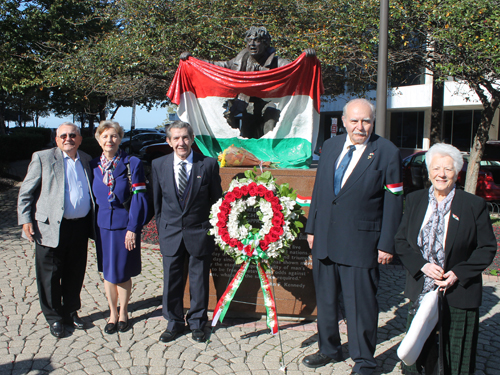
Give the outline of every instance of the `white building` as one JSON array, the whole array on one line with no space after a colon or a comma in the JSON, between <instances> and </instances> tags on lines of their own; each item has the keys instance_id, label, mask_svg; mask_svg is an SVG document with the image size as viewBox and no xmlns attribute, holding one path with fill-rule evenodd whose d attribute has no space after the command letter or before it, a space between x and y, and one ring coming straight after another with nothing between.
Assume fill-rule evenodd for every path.
<instances>
[{"instance_id":1,"label":"white building","mask_svg":"<svg viewBox=\"0 0 500 375\"><path fill-rule=\"evenodd\" d=\"M431 106L432 98L432 76L426 75L421 84L391 88L388 93L386 122L385 127L385 137L389 139L401 149L402 158L420 150L427 150L430 146ZM451 80L446 82L444 88L443 131L442 138L444 142L452 144L461 150L469 152L472 145L474 135L481 118L482 104L473 90L465 84ZM340 134L344 131L341 119L343 106L354 96L344 95L333 97L322 97L320 127L317 144L322 146L323 140L331 136L333 130ZM497 109L489 134L490 140L499 140L499 114ZM367 92L364 96L375 104L376 90Z\"/></svg>"}]
</instances>

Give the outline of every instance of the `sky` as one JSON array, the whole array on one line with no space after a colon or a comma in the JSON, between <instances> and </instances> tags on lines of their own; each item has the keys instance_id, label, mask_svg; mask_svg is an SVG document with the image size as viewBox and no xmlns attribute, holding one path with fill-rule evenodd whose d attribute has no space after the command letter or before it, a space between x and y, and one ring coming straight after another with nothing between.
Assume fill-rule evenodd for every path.
<instances>
[{"instance_id":1,"label":"sky","mask_svg":"<svg viewBox=\"0 0 500 375\"><path fill-rule=\"evenodd\" d=\"M149 112L146 110L139 107L136 107L136 128L153 128L163 123L168 117L167 108L154 108ZM121 107L115 116L114 121L117 121L125 130L129 130L131 126L132 108L130 107ZM44 127L57 128L62 122L69 121L73 122L73 116L60 118L53 115L49 117L40 118L39 125ZM27 126L31 126L32 123L27 123ZM11 126L15 126L15 124L11 122ZM77 126L81 124L77 122Z\"/></svg>"}]
</instances>

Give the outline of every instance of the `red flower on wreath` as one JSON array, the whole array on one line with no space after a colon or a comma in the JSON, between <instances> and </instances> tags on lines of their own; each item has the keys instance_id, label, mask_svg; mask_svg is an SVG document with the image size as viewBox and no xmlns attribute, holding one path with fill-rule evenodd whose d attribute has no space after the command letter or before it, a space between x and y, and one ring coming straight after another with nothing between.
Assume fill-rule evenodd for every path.
<instances>
[{"instance_id":1,"label":"red flower on wreath","mask_svg":"<svg viewBox=\"0 0 500 375\"><path fill-rule=\"evenodd\" d=\"M279 235L275 234L271 230L267 236L270 242L275 242L279 239Z\"/></svg>"},{"instance_id":2,"label":"red flower on wreath","mask_svg":"<svg viewBox=\"0 0 500 375\"><path fill-rule=\"evenodd\" d=\"M220 210L219 208L220 212L218 215L221 213L222 213L227 216L228 214L229 216L230 210L230 205L229 207L225 205L221 205Z\"/></svg>"},{"instance_id":3,"label":"red flower on wreath","mask_svg":"<svg viewBox=\"0 0 500 375\"><path fill-rule=\"evenodd\" d=\"M250 245L246 245L244 248L244 250L247 256L252 256L253 254L253 250L251 246Z\"/></svg>"},{"instance_id":4,"label":"red flower on wreath","mask_svg":"<svg viewBox=\"0 0 500 375\"><path fill-rule=\"evenodd\" d=\"M220 230L219 232L223 241L227 243L229 242L231 238L228 232L220 233Z\"/></svg>"},{"instance_id":5,"label":"red flower on wreath","mask_svg":"<svg viewBox=\"0 0 500 375\"><path fill-rule=\"evenodd\" d=\"M232 192L228 192L225 197L224 200L230 203L234 202L236 198L234 193Z\"/></svg>"},{"instance_id":6,"label":"red flower on wreath","mask_svg":"<svg viewBox=\"0 0 500 375\"><path fill-rule=\"evenodd\" d=\"M268 201L269 201L274 197L275 197L273 192L269 190L267 190L264 196L264 198Z\"/></svg>"},{"instance_id":7,"label":"red flower on wreath","mask_svg":"<svg viewBox=\"0 0 500 375\"><path fill-rule=\"evenodd\" d=\"M268 249L269 245L269 241L268 241L264 239L262 241L261 239L259 245L263 251L266 251Z\"/></svg>"},{"instance_id":8,"label":"red flower on wreath","mask_svg":"<svg viewBox=\"0 0 500 375\"><path fill-rule=\"evenodd\" d=\"M234 196L235 194L236 199L241 199L243 195L243 194L241 190L242 189L236 188L233 190Z\"/></svg>"},{"instance_id":9,"label":"red flower on wreath","mask_svg":"<svg viewBox=\"0 0 500 375\"><path fill-rule=\"evenodd\" d=\"M281 236L283 233L284 232L282 227L281 226L277 227L279 226L275 226L270 229L270 233L273 233L278 236Z\"/></svg>"},{"instance_id":10,"label":"red flower on wreath","mask_svg":"<svg viewBox=\"0 0 500 375\"><path fill-rule=\"evenodd\" d=\"M267 191L269 191L265 186L261 185L260 184L257 188L257 193L258 195L263 197Z\"/></svg>"},{"instance_id":11,"label":"red flower on wreath","mask_svg":"<svg viewBox=\"0 0 500 375\"><path fill-rule=\"evenodd\" d=\"M272 224L276 227L281 227L284 223L283 219L281 219L275 215L272 220Z\"/></svg>"}]
</instances>

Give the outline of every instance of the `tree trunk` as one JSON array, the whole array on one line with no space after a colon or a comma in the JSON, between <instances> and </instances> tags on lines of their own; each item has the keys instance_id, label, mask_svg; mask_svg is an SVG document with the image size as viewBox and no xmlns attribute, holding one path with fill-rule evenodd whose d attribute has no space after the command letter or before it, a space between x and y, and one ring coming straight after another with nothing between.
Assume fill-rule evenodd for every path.
<instances>
[{"instance_id":1,"label":"tree trunk","mask_svg":"<svg viewBox=\"0 0 500 375\"><path fill-rule=\"evenodd\" d=\"M433 79L432 104L431 111L430 145L442 142L443 120L443 113L444 91L444 83L437 83L437 78L434 74Z\"/></svg>"},{"instance_id":2,"label":"tree trunk","mask_svg":"<svg viewBox=\"0 0 500 375\"><path fill-rule=\"evenodd\" d=\"M5 104L2 100L0 110L0 135L5 135L6 133L5 115L4 117L5 110Z\"/></svg>"},{"instance_id":3,"label":"tree trunk","mask_svg":"<svg viewBox=\"0 0 500 375\"><path fill-rule=\"evenodd\" d=\"M83 130L85 126L85 117L86 117L84 112L82 112L80 117L81 125L81 129Z\"/></svg>"},{"instance_id":4,"label":"tree trunk","mask_svg":"<svg viewBox=\"0 0 500 375\"><path fill-rule=\"evenodd\" d=\"M113 120L118 110L121 106L121 104L118 104L116 108L113 112L110 118L110 120Z\"/></svg>"},{"instance_id":5,"label":"tree trunk","mask_svg":"<svg viewBox=\"0 0 500 375\"><path fill-rule=\"evenodd\" d=\"M0 135L5 135L6 133L5 119L4 118L3 113L0 113Z\"/></svg>"},{"instance_id":6,"label":"tree trunk","mask_svg":"<svg viewBox=\"0 0 500 375\"><path fill-rule=\"evenodd\" d=\"M492 97L491 102L487 101L483 101L483 110L481 118L481 122L474 138L473 146L471 150L466 174L465 191L470 193L475 194L477 186L477 180L479 171L480 163L482 159L486 143L489 138L489 129L490 129L494 114L498 106L500 97L498 94L497 98Z\"/></svg>"}]
</instances>

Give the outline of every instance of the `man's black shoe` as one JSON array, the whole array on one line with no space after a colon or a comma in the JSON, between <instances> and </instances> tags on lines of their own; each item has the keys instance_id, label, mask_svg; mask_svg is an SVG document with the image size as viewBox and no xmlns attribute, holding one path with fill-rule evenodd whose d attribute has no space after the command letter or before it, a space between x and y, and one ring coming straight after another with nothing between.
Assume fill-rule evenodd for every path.
<instances>
[{"instance_id":1,"label":"man's black shoe","mask_svg":"<svg viewBox=\"0 0 500 375\"><path fill-rule=\"evenodd\" d=\"M70 314L70 317L68 321L68 324L73 326L75 328L81 330L85 329L85 322L78 316L77 312L74 312Z\"/></svg>"},{"instance_id":2,"label":"man's black shoe","mask_svg":"<svg viewBox=\"0 0 500 375\"><path fill-rule=\"evenodd\" d=\"M166 329L161 335L159 339L162 342L167 343L172 341L176 339L180 332L178 331L172 331L168 329Z\"/></svg>"},{"instance_id":3,"label":"man's black shoe","mask_svg":"<svg viewBox=\"0 0 500 375\"><path fill-rule=\"evenodd\" d=\"M204 331L200 329L193 329L192 332L192 339L195 341L200 342L204 342L206 341L206 337Z\"/></svg>"},{"instance_id":4,"label":"man's black shoe","mask_svg":"<svg viewBox=\"0 0 500 375\"><path fill-rule=\"evenodd\" d=\"M50 325L50 333L54 336L58 338L60 338L64 337L65 333L64 325L63 325L62 321L57 321L51 324Z\"/></svg>"},{"instance_id":5,"label":"man's black shoe","mask_svg":"<svg viewBox=\"0 0 500 375\"><path fill-rule=\"evenodd\" d=\"M325 355L318 351L318 352L315 353L311 355L306 356L302 361L302 362L306 367L311 368L316 368L321 367L331 362L339 362L343 359L338 359L331 358Z\"/></svg>"}]
</instances>

